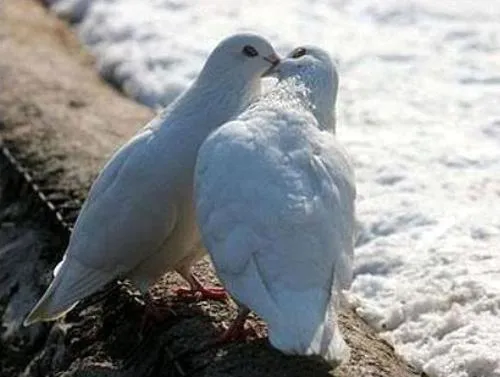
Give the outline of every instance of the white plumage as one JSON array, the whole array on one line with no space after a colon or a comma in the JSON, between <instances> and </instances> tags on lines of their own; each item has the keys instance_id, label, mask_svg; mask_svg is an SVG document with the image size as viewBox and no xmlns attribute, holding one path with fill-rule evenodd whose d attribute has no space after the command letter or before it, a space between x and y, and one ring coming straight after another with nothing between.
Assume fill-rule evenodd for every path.
<instances>
[{"instance_id":1,"label":"white plumage","mask_svg":"<svg viewBox=\"0 0 500 377\"><path fill-rule=\"evenodd\" d=\"M277 68L277 75L280 80L276 87L234 120L220 127L207 138L200 149L195 174L195 189L197 213L203 240L211 256L217 272L224 285L237 301L253 310L267 322L270 342L277 348L288 354L318 355L335 364L347 356L348 348L343 339L336 320L340 290L350 287L352 275L355 185L352 167L345 151L336 141L334 112L338 83L337 73L328 55L317 47L296 48Z\"/></svg>"},{"instance_id":2,"label":"white plumage","mask_svg":"<svg viewBox=\"0 0 500 377\"><path fill-rule=\"evenodd\" d=\"M194 168L199 147L209 133L248 106L260 93L260 77L279 61L271 45L262 37L250 34L238 34L222 41L210 55L202 71L191 87L114 154L95 181L78 217L64 258L55 271L55 278L41 299L25 321L26 325L41 320L52 320L64 314L82 299L118 277L129 277L143 292L167 270L176 270L190 281L190 267L205 252L200 246L200 237L196 223L192 193Z\"/></svg>"}]
</instances>

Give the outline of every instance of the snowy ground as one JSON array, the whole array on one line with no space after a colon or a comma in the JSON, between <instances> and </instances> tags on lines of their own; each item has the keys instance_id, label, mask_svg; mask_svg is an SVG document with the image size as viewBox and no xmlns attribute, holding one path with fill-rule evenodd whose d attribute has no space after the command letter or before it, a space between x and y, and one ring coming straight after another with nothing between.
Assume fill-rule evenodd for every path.
<instances>
[{"instance_id":1,"label":"snowy ground","mask_svg":"<svg viewBox=\"0 0 500 377\"><path fill-rule=\"evenodd\" d=\"M81 24L77 25L81 38L97 57L100 71L109 79L120 84L129 95L151 106L168 103L195 77L208 53L220 39L239 30L252 30L267 36L283 54L298 44L311 43L324 47L338 59L341 73L338 134L355 159L359 193L358 210L363 229L356 253L356 275L352 290L359 296L359 313L394 342L398 351L430 375L444 377L500 376L500 7L496 0L414 0L295 0L283 1L257 0L194 2L175 0L54 0L54 9Z\"/></svg>"}]
</instances>

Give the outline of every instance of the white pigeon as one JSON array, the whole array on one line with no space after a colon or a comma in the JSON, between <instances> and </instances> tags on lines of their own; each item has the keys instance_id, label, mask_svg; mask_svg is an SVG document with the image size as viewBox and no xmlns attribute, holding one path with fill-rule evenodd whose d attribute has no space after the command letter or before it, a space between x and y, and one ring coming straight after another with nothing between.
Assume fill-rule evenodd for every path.
<instances>
[{"instance_id":1,"label":"white pigeon","mask_svg":"<svg viewBox=\"0 0 500 377\"><path fill-rule=\"evenodd\" d=\"M338 84L337 72L328 54L316 47L299 47L275 68L279 82L271 91L233 120L220 127L207 138L200 148L195 173L195 198L200 231L219 277L228 291L243 308L224 339L232 338L235 332L241 330L249 307L268 323L269 341L273 346L287 354L318 355L334 365L348 357L349 349L340 332L336 318L341 290L351 285L354 238L354 218L355 183L352 165L345 151L335 140L335 106Z\"/></svg>"},{"instance_id":2,"label":"white pigeon","mask_svg":"<svg viewBox=\"0 0 500 377\"><path fill-rule=\"evenodd\" d=\"M167 270L176 270L189 282L192 290L203 290L202 286L190 272L192 264L204 254L196 222L193 198L193 178L196 159L199 147L210 132L239 113L260 95L260 77L280 61L270 43L262 37L247 33L232 36L222 41L212 52L194 83L158 116L116 152L101 172L92 186L75 225L64 258L55 270L55 277L45 293L25 321L25 326L37 321L56 319L65 314L80 300L102 288L105 284L119 277L129 278L143 293Z\"/></svg>"}]
</instances>

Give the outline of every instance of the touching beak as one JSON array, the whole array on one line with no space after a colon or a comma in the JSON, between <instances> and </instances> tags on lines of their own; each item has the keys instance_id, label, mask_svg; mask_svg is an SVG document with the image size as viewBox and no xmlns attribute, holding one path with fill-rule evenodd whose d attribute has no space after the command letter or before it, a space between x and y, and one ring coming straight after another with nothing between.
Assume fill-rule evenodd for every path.
<instances>
[{"instance_id":1,"label":"touching beak","mask_svg":"<svg viewBox=\"0 0 500 377\"><path fill-rule=\"evenodd\" d=\"M265 60L271 64L271 67L262 74L262 77L264 77L268 76L273 73L274 73L274 69L279 65L280 61L280 57L275 53L263 58Z\"/></svg>"}]
</instances>

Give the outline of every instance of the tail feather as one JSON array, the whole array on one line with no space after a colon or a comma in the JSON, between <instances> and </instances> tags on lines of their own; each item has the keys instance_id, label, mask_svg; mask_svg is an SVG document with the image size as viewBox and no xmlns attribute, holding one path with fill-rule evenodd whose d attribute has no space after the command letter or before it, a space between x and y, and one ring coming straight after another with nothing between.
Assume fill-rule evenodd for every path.
<instances>
[{"instance_id":1,"label":"tail feather","mask_svg":"<svg viewBox=\"0 0 500 377\"><path fill-rule=\"evenodd\" d=\"M321 356L324 360L333 365L338 365L349 357L349 347L345 342L339 328L336 311L337 305L335 297L330 301L325 302L322 292L309 290L302 292L290 292L290 295L282 291L278 300L282 316L276 321L269 321L269 338L272 345L288 354L313 355ZM297 306L298 301L301 305Z\"/></svg>"},{"instance_id":2,"label":"tail feather","mask_svg":"<svg viewBox=\"0 0 500 377\"><path fill-rule=\"evenodd\" d=\"M336 312L336 306L334 302L330 302L323 321L318 327L307 349L306 354L309 355L320 355L327 361L332 364L338 364L343 361L348 359L350 354L350 350L341 333L338 324L338 318Z\"/></svg>"},{"instance_id":3,"label":"tail feather","mask_svg":"<svg viewBox=\"0 0 500 377\"><path fill-rule=\"evenodd\" d=\"M343 338L338 325L337 312L340 305L341 292L338 282L330 291L317 287L300 290L287 284L280 284L276 281L271 285L266 285L259 270L253 257L242 272L238 275L230 275L222 270L218 271L229 292L233 293L236 299L252 309L267 322L270 342L273 346L286 354L297 355L316 355L321 357L331 364L335 366L349 357L349 348Z\"/></svg>"},{"instance_id":4,"label":"tail feather","mask_svg":"<svg viewBox=\"0 0 500 377\"><path fill-rule=\"evenodd\" d=\"M49 321L57 319L63 316L77 305L78 301L88 296L96 291L115 278L113 274L94 269L86 266L74 259L65 258L56 268L54 273L55 277L43 296L36 305L24 321L24 327L40 321Z\"/></svg>"}]
</instances>

